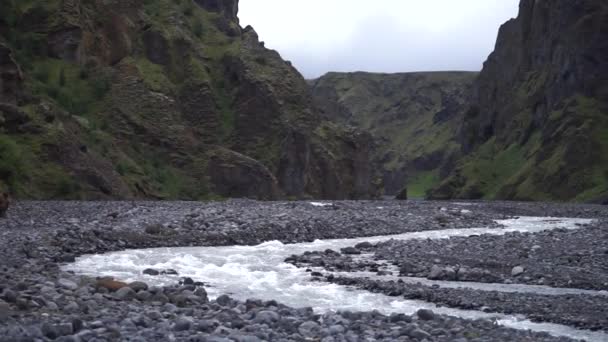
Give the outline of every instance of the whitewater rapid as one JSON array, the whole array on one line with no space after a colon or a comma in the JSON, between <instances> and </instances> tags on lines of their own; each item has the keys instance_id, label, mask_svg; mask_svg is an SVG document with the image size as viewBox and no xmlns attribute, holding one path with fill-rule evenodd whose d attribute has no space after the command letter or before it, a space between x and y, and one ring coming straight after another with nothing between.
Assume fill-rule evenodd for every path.
<instances>
[{"instance_id":1,"label":"whitewater rapid","mask_svg":"<svg viewBox=\"0 0 608 342\"><path fill-rule=\"evenodd\" d=\"M311 307L318 312L347 310L354 311L367 311L376 310L384 314L399 313L412 314L421 308L431 309L436 313L471 319L493 319L499 324L513 328L547 332L554 335L594 341L608 341L608 334L577 329L562 325L546 323L534 323L521 316L507 315L471 310L466 310L437 307L431 303L392 297L334 284L311 281L310 274L303 269L283 262L288 256L309 251L337 250L365 241L374 243L388 240L435 239L486 234L501 235L511 232L538 232L551 229L576 229L593 221L588 219L522 217L514 219L496 221L505 228L482 228L452 229L407 233L398 235L369 237L348 239L320 240L308 243L286 244L276 241L253 246L163 248L126 251L78 257L76 262L63 266L64 270L90 276L111 276L124 281L144 281L151 285L173 285L182 277L188 277L204 283L211 299L225 293L241 301L251 298L276 301L292 307ZM522 285L492 284L487 286L496 291L566 294L583 290L538 287ZM146 276L141 272L147 268L176 270L180 275ZM457 286L446 282L446 286ZM606 294L598 291L597 296ZM473 287L478 284L468 284Z\"/></svg>"}]
</instances>

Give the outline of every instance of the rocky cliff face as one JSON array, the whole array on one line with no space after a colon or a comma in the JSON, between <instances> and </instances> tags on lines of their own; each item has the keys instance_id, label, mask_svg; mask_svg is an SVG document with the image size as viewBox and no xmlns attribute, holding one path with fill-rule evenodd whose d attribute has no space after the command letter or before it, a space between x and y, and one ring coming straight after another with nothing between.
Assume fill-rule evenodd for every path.
<instances>
[{"instance_id":1,"label":"rocky cliff face","mask_svg":"<svg viewBox=\"0 0 608 342\"><path fill-rule=\"evenodd\" d=\"M430 194L436 198L491 198L537 200L595 200L608 197L608 90L608 2L601 0L522 0L518 17L504 24L500 29L495 49L486 62L474 86L474 99L461 127L460 140L465 156L442 185Z\"/></svg>"},{"instance_id":2,"label":"rocky cliff face","mask_svg":"<svg viewBox=\"0 0 608 342\"><path fill-rule=\"evenodd\" d=\"M9 0L0 5L0 185L20 197L41 198L173 198L196 199L230 196L272 199L281 197L368 198L378 194L377 176L369 165L369 154L372 144L367 135L324 122L313 107L310 91L301 75L276 52L265 48L252 27L240 28L237 16L238 0L113 0L109 1L59 0L25 2Z\"/></svg>"},{"instance_id":3,"label":"rocky cliff face","mask_svg":"<svg viewBox=\"0 0 608 342\"><path fill-rule=\"evenodd\" d=\"M395 195L407 186L410 197L424 197L426 190L435 185L445 172L453 167L452 163L460 154L458 129L462 121L473 81L478 73L455 72L380 74L357 72L359 73L330 73L316 80L310 81L315 104L328 120L351 125L372 133L377 143L372 155L383 167L383 181L386 195Z\"/></svg>"}]
</instances>

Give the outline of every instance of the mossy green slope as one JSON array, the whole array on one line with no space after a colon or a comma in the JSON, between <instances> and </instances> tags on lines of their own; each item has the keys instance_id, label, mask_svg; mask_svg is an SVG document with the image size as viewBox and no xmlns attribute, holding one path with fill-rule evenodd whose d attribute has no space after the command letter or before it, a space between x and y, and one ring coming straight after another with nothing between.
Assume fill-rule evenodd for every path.
<instances>
[{"instance_id":1,"label":"mossy green slope","mask_svg":"<svg viewBox=\"0 0 608 342\"><path fill-rule=\"evenodd\" d=\"M352 125L372 133L377 142L375 158L383 164L385 194L393 195L400 191L402 187L407 186L410 197L424 197L426 190L436 185L439 179L439 175L459 153L458 130L473 81L477 74L470 72L433 72L384 74L358 72L354 73L329 73L316 80L310 81L316 105L321 109L328 119Z\"/></svg>"},{"instance_id":2,"label":"mossy green slope","mask_svg":"<svg viewBox=\"0 0 608 342\"><path fill-rule=\"evenodd\" d=\"M519 17L504 24L500 30L495 50L488 59L474 86L475 94L470 109L464 119L460 137L465 157L459 161L441 184L428 194L433 198L468 198L597 202L608 203L608 78L608 61L605 57L608 50L608 5L605 1L597 0L543 2L530 0L521 0Z\"/></svg>"},{"instance_id":3,"label":"mossy green slope","mask_svg":"<svg viewBox=\"0 0 608 342\"><path fill-rule=\"evenodd\" d=\"M225 196L251 197L267 199L285 195L300 197L308 196L341 197L351 185L348 181L338 185L339 191L327 191L319 186L323 179L309 171L319 168L309 160L334 165L327 171L338 175L349 171L331 161L342 159L341 151L321 148L331 152L311 158L295 158L289 154L299 152L285 142L292 132L300 134L306 144L316 146L315 129L321 124L304 80L298 72L276 52L265 49L252 28L241 29L237 17L238 1L184 0L120 0L100 1L78 0L6 0L0 4L0 149L0 185L19 198L136 198L203 199ZM234 181L229 177L209 178L213 170L223 170L234 175L248 175L268 183L263 186L248 185L243 179L234 179L235 185L213 183ZM284 173L290 168L304 170L301 187L291 188L284 180ZM375 196L371 191L362 197Z\"/></svg>"}]
</instances>

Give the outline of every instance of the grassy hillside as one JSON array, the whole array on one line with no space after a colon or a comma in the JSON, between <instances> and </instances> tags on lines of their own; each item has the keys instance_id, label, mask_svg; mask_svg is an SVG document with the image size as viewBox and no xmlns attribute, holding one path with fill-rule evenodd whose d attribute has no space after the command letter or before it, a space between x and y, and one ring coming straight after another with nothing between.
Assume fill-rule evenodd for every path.
<instances>
[{"instance_id":1,"label":"grassy hillside","mask_svg":"<svg viewBox=\"0 0 608 342\"><path fill-rule=\"evenodd\" d=\"M275 51L265 49L252 27L240 28L237 16L238 1L180 0L51 0L7 0L0 3L0 159L0 186L20 198L138 198L203 199L225 197L277 198L281 196L339 198L349 196L355 182L368 185L357 196L370 197L375 195L373 173L358 172L357 155L346 154L350 145L364 142L355 134L346 135L340 126L323 142L314 133L323 124L313 107L305 79ZM320 186L327 178L315 173L321 164L332 177L332 184ZM359 179L348 178L344 174L358 174Z\"/></svg>"},{"instance_id":2,"label":"grassy hillside","mask_svg":"<svg viewBox=\"0 0 608 342\"><path fill-rule=\"evenodd\" d=\"M442 72L387 74L360 73L331 73L311 82L315 102L328 119L349 124L372 133L377 141L376 159L382 162L384 170L385 194L396 194L402 187L407 186L410 197L423 197L427 190L438 184L442 170L461 152L457 136L470 88L477 73L459 72Z\"/></svg>"}]
</instances>

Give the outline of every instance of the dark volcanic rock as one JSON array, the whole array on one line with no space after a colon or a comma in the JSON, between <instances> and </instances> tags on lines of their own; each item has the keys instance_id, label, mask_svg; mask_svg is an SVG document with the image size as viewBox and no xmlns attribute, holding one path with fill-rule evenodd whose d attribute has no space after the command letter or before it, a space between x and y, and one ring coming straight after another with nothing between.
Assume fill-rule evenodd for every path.
<instances>
[{"instance_id":1,"label":"dark volcanic rock","mask_svg":"<svg viewBox=\"0 0 608 342\"><path fill-rule=\"evenodd\" d=\"M224 149L216 149L210 158L208 167L208 171L214 192L222 196L234 198L251 198L265 200L274 200L280 198L280 192L277 181L274 176L264 165L257 161L235 152Z\"/></svg>"},{"instance_id":2,"label":"dark volcanic rock","mask_svg":"<svg viewBox=\"0 0 608 342\"><path fill-rule=\"evenodd\" d=\"M251 26L241 30L237 16L238 0L152 1L130 0L53 2L33 0L24 9L14 1L0 3L0 33L0 129L3 133L0 146L9 166L0 176L0 187L21 198L104 199L176 199L195 200L230 196L263 199L319 197L337 199L378 197L379 186L366 134L324 123L313 104L310 92L302 75L275 51L266 49ZM24 78L39 85L34 89L23 89ZM28 156L28 163L7 160L11 156ZM91 140L91 131L97 131L102 139ZM292 183L286 180L289 175L300 176ZM294 145L289 135L298 135Z\"/></svg>"},{"instance_id":3,"label":"dark volcanic rock","mask_svg":"<svg viewBox=\"0 0 608 342\"><path fill-rule=\"evenodd\" d=\"M600 136L608 129L606 117L608 110L608 61L605 57L608 53L608 3L603 0L561 0L551 1L521 0L518 17L507 22L500 28L494 52L489 56L474 86L474 97L460 129L460 141L463 153L468 155L459 166L454 165L448 178L431 193L431 198L474 198L491 197L503 199L534 200L561 200L596 201L608 188L605 173L608 163L603 157L608 147L608 141ZM502 162L512 166L512 170L505 170ZM592 181L589 174L603 175ZM504 173L487 173L502 168Z\"/></svg>"}]
</instances>

